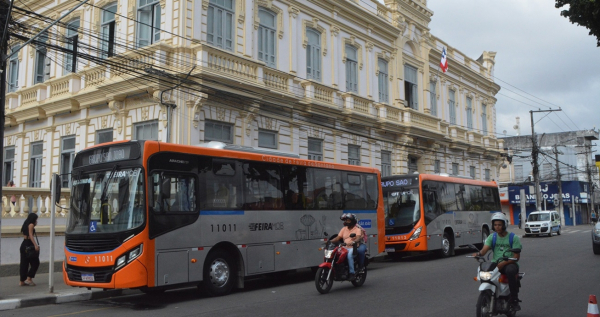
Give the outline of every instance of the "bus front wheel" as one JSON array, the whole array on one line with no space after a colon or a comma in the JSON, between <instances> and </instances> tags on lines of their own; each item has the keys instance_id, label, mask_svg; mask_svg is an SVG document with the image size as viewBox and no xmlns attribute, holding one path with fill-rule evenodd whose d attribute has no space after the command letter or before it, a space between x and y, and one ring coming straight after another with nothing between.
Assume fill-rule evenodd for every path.
<instances>
[{"instance_id":1,"label":"bus front wheel","mask_svg":"<svg viewBox=\"0 0 600 317\"><path fill-rule=\"evenodd\" d=\"M441 250L439 250L439 255L444 258L452 256L454 251L454 244L450 234L448 232L444 232L441 245Z\"/></svg>"},{"instance_id":2,"label":"bus front wheel","mask_svg":"<svg viewBox=\"0 0 600 317\"><path fill-rule=\"evenodd\" d=\"M230 293L234 285L236 270L233 258L229 253L223 250L218 250L211 253L206 260L203 275L203 287L206 293L207 293L211 296L222 296Z\"/></svg>"}]
</instances>

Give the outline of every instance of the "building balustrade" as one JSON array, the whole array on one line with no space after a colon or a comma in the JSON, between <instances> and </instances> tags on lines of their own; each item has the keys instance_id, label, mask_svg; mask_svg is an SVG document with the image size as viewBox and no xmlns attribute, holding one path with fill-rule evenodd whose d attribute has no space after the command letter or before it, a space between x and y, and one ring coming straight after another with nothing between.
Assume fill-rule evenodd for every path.
<instances>
[{"instance_id":1,"label":"building balustrade","mask_svg":"<svg viewBox=\"0 0 600 317\"><path fill-rule=\"evenodd\" d=\"M2 218L26 218L29 213L36 213L41 217L51 217L51 193L49 188L8 187L2 187ZM56 208L55 217L66 217L68 212L68 207L70 203L70 189L63 188L60 195L61 199L58 205L63 208ZM17 199L14 205L10 202L13 195Z\"/></svg>"}]
</instances>

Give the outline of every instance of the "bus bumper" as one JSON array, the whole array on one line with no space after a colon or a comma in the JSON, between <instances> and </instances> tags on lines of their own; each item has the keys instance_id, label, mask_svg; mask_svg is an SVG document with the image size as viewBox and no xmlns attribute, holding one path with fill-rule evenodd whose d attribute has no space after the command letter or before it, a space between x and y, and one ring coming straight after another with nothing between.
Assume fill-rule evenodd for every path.
<instances>
[{"instance_id":1,"label":"bus bumper","mask_svg":"<svg viewBox=\"0 0 600 317\"><path fill-rule=\"evenodd\" d=\"M63 280L68 286L80 287L112 289L129 288L135 288L147 286L148 282L148 275L146 267L141 262L136 259L121 269L113 273L110 282L91 282L72 280L69 279L69 275L65 267L63 267Z\"/></svg>"}]
</instances>

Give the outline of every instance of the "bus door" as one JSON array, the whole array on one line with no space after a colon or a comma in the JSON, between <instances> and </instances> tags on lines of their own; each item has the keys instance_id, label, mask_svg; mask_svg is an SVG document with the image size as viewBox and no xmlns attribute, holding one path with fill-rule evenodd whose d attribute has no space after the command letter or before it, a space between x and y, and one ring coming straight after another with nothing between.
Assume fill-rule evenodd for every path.
<instances>
[{"instance_id":1,"label":"bus door","mask_svg":"<svg viewBox=\"0 0 600 317\"><path fill-rule=\"evenodd\" d=\"M425 221L426 229L426 233L429 237L428 244L428 249L437 249L441 244L443 232L445 227L441 218L443 214L442 207L440 203L440 198L438 194L438 186L432 182L425 182L422 187L423 197L423 217Z\"/></svg>"},{"instance_id":2,"label":"bus door","mask_svg":"<svg viewBox=\"0 0 600 317\"><path fill-rule=\"evenodd\" d=\"M155 257L156 286L189 282L190 260L190 245L195 232L190 225L196 222L199 216L197 205L198 181L198 174L191 171L194 169L193 158L183 155L160 153L150 159L150 172L148 176L149 228L150 239L154 239ZM165 170L164 166L170 166L171 170ZM175 165L174 161L181 163ZM171 160L170 164L165 160Z\"/></svg>"}]
</instances>

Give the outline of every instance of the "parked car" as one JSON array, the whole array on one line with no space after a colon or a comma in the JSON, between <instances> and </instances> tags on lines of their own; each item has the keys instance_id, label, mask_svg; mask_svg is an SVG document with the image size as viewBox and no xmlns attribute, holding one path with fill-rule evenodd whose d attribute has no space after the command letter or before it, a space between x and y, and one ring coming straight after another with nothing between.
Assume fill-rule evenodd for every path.
<instances>
[{"instance_id":1,"label":"parked car","mask_svg":"<svg viewBox=\"0 0 600 317\"><path fill-rule=\"evenodd\" d=\"M559 213L555 211L537 211L529 214L525 224L525 236L532 235L548 235L550 238L555 231L559 236L561 233L561 221Z\"/></svg>"},{"instance_id":2,"label":"parked car","mask_svg":"<svg viewBox=\"0 0 600 317\"><path fill-rule=\"evenodd\" d=\"M594 254L600 254L600 222L599 222L595 224L593 229L592 232L592 242L593 250Z\"/></svg>"}]
</instances>

